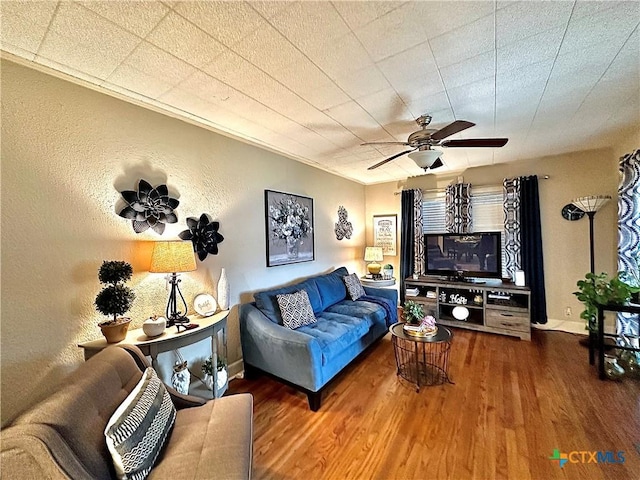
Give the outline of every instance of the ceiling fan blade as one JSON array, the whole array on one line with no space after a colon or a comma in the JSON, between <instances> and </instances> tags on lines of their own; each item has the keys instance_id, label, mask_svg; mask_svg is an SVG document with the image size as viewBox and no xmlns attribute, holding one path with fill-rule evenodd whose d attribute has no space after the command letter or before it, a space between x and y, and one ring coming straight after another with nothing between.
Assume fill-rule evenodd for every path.
<instances>
[{"instance_id":1,"label":"ceiling fan blade","mask_svg":"<svg viewBox=\"0 0 640 480\"><path fill-rule=\"evenodd\" d=\"M361 146L372 145L410 145L406 142L366 142L360 144Z\"/></svg>"},{"instance_id":2,"label":"ceiling fan blade","mask_svg":"<svg viewBox=\"0 0 640 480\"><path fill-rule=\"evenodd\" d=\"M508 142L508 138L485 138L481 139L473 139L451 140L446 140L440 143L439 146L448 147L502 147Z\"/></svg>"},{"instance_id":3,"label":"ceiling fan blade","mask_svg":"<svg viewBox=\"0 0 640 480\"><path fill-rule=\"evenodd\" d=\"M392 156L370 167L368 167L368 170L372 170L389 162L403 155L411 152L415 150L415 147L414 149L408 150L405 151Z\"/></svg>"},{"instance_id":4,"label":"ceiling fan blade","mask_svg":"<svg viewBox=\"0 0 640 480\"><path fill-rule=\"evenodd\" d=\"M442 158L438 158L432 165L429 169L432 170L443 166L444 165L441 159Z\"/></svg>"},{"instance_id":5,"label":"ceiling fan blade","mask_svg":"<svg viewBox=\"0 0 640 480\"><path fill-rule=\"evenodd\" d=\"M431 135L431 139L437 141L441 140L452 135L476 125L474 123L462 120L457 120L443 128L435 132Z\"/></svg>"}]
</instances>

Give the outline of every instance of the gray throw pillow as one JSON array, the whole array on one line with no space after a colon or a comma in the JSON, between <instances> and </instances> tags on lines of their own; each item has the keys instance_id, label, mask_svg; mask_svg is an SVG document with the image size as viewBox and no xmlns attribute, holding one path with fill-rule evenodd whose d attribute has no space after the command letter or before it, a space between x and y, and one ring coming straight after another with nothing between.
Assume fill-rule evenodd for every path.
<instances>
[{"instance_id":1,"label":"gray throw pillow","mask_svg":"<svg viewBox=\"0 0 640 480\"><path fill-rule=\"evenodd\" d=\"M304 289L296 292L288 294L277 294L277 300L283 320L284 326L293 330L305 325L313 324L317 322L307 293Z\"/></svg>"},{"instance_id":2,"label":"gray throw pillow","mask_svg":"<svg viewBox=\"0 0 640 480\"><path fill-rule=\"evenodd\" d=\"M176 415L176 409L164 385L153 369L149 367L145 371L141 379L131 392L110 418L104 432L107 444L118 478L142 480L148 476L174 424Z\"/></svg>"},{"instance_id":3,"label":"gray throw pillow","mask_svg":"<svg viewBox=\"0 0 640 480\"><path fill-rule=\"evenodd\" d=\"M343 276L343 280L345 284L350 297L354 301L366 294L362 285L359 278L355 272L347 276Z\"/></svg>"}]
</instances>

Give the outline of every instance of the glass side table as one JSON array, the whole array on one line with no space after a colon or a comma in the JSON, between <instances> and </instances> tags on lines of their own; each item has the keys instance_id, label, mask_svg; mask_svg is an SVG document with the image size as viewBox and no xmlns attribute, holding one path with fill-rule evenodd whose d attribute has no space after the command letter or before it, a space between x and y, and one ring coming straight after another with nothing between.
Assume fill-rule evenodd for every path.
<instances>
[{"instance_id":1,"label":"glass side table","mask_svg":"<svg viewBox=\"0 0 640 480\"><path fill-rule=\"evenodd\" d=\"M416 391L419 392L421 386L428 386L446 383L454 384L449 377L449 359L453 336L451 330L439 324L436 335L425 337L411 336L403 330L404 323L400 322L390 326L398 376L416 385Z\"/></svg>"}]
</instances>

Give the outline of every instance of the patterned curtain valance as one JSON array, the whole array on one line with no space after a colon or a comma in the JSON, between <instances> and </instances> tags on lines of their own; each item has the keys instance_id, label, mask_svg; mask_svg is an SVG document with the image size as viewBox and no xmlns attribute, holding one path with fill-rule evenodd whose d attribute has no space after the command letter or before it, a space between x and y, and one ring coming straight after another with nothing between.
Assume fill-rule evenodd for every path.
<instances>
[{"instance_id":1,"label":"patterned curtain valance","mask_svg":"<svg viewBox=\"0 0 640 480\"><path fill-rule=\"evenodd\" d=\"M471 184L458 183L447 186L445 193L446 211L446 227L448 232L455 233L467 233L472 232L471 190Z\"/></svg>"}]
</instances>

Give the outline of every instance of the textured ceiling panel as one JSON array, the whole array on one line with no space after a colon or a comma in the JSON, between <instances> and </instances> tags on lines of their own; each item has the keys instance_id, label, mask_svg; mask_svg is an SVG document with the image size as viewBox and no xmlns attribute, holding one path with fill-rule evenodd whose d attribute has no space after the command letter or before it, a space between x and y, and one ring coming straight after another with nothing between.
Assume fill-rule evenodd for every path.
<instances>
[{"instance_id":1,"label":"textured ceiling panel","mask_svg":"<svg viewBox=\"0 0 640 480\"><path fill-rule=\"evenodd\" d=\"M399 180L424 173L406 154L373 171L366 168L406 149L403 145L359 145L364 142L404 141L419 128L414 119L425 113L434 117L429 128L438 129L459 118L477 125L449 138L508 137L510 142L503 148L443 148L445 165L434 174L615 144L619 135L640 127L640 1L502 1L316 2L126 1L40 2L4 0L0 2L2 55L25 64L32 62L103 89L256 143L308 164L365 183Z\"/></svg>"}]
</instances>

